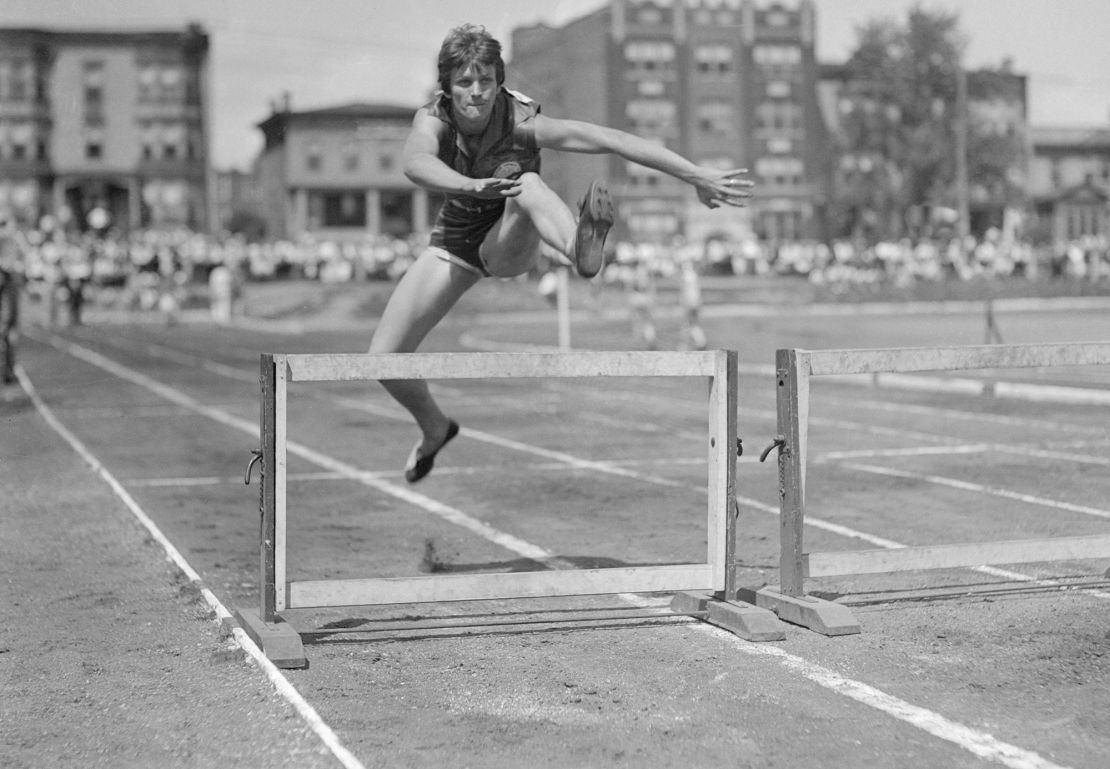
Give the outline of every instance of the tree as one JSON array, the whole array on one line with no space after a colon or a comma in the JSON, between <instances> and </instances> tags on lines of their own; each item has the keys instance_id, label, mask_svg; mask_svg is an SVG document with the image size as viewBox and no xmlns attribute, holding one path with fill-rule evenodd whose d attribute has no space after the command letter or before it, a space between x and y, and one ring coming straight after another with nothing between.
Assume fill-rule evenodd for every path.
<instances>
[{"instance_id":1,"label":"tree","mask_svg":"<svg viewBox=\"0 0 1110 769\"><path fill-rule=\"evenodd\" d=\"M911 9L904 26L891 19L874 20L857 29L858 45L846 64L845 90L842 108L835 219L844 232L866 237L898 237L908 233L921 207L952 204L955 175L954 151L957 85L964 43L958 29L958 15L939 11L927 11L918 6Z\"/></svg>"},{"instance_id":2,"label":"tree","mask_svg":"<svg viewBox=\"0 0 1110 769\"><path fill-rule=\"evenodd\" d=\"M1020 209L1027 203L1025 169L1025 161L1028 153L1024 125L1024 79L1013 72L1007 61L999 67L983 69L968 74L968 89L971 106L969 120L968 162L974 220L979 219L983 226L1001 226L1005 208Z\"/></svg>"},{"instance_id":3,"label":"tree","mask_svg":"<svg viewBox=\"0 0 1110 769\"><path fill-rule=\"evenodd\" d=\"M252 211L235 210L225 222L225 228L230 234L241 235L250 242L260 242L266 237L266 222L262 217Z\"/></svg>"}]
</instances>

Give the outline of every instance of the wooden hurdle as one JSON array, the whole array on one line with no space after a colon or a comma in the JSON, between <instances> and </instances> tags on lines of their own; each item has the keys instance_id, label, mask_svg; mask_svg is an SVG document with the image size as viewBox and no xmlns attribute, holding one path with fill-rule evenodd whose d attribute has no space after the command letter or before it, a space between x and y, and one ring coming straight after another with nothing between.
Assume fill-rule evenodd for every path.
<instances>
[{"instance_id":1,"label":"wooden hurdle","mask_svg":"<svg viewBox=\"0 0 1110 769\"><path fill-rule=\"evenodd\" d=\"M846 607L804 594L804 578L852 574L890 572L1110 557L1110 535L977 543L841 552L804 552L803 541L810 378L816 376L1092 365L1110 365L1110 343L1072 343L1056 344L808 351L799 349L779 349L776 357L780 490L780 587L738 590L738 597L773 611L781 618L828 635L859 633L860 627Z\"/></svg>"},{"instance_id":2,"label":"wooden hurdle","mask_svg":"<svg viewBox=\"0 0 1110 769\"><path fill-rule=\"evenodd\" d=\"M240 623L277 665L294 668L306 664L298 633L280 615L288 609L431 602L653 592L678 592L671 608L680 613L705 612L716 623L751 640L777 640L785 636L777 619L771 611L724 599L736 592L735 533L735 491L737 387L737 354L733 351L679 352L577 352L545 353L265 354L260 357L261 410L260 423L262 476L260 554L260 605L258 610L239 610ZM292 382L412 379L561 378L575 377L701 377L709 380L707 414L708 547L704 563L620 568L551 570L538 572L299 581L289 580L286 571L286 495L287 389Z\"/></svg>"}]
</instances>

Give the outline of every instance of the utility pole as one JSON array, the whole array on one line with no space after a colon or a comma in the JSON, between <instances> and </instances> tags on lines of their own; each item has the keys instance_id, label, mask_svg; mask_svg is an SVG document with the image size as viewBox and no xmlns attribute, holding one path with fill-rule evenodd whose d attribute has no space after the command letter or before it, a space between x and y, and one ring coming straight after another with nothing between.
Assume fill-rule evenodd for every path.
<instances>
[{"instance_id":1,"label":"utility pole","mask_svg":"<svg viewBox=\"0 0 1110 769\"><path fill-rule=\"evenodd\" d=\"M970 234L970 214L968 168L967 163L968 123L967 73L960 61L957 66L956 129L956 190L958 217L958 232L962 242Z\"/></svg>"}]
</instances>

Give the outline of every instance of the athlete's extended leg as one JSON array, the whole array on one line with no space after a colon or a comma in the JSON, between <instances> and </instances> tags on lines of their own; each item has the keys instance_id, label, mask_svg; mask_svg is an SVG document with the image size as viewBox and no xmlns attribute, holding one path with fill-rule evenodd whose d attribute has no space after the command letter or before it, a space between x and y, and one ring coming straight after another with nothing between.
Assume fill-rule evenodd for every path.
<instances>
[{"instance_id":1,"label":"athlete's extended leg","mask_svg":"<svg viewBox=\"0 0 1110 769\"><path fill-rule=\"evenodd\" d=\"M425 251L403 276L390 298L379 322L369 348L369 353L413 352L464 293L480 279L478 275L438 257L431 251ZM441 447L447 438L452 422L441 410L432 396L425 380L383 380L382 384L391 395L412 414L423 434L419 448L426 455L432 454Z\"/></svg>"},{"instance_id":2,"label":"athlete's extended leg","mask_svg":"<svg viewBox=\"0 0 1110 769\"><path fill-rule=\"evenodd\" d=\"M521 189L519 196L507 199L504 214L486 237L479 253L486 268L494 276L509 277L521 274L531 268L538 252L541 240L572 263L576 224L575 217L562 199L535 173L525 173L520 177Z\"/></svg>"},{"instance_id":3,"label":"athlete's extended leg","mask_svg":"<svg viewBox=\"0 0 1110 769\"><path fill-rule=\"evenodd\" d=\"M582 216L577 219L563 200L536 173L525 173L520 177L521 191L519 195L506 201L505 213L483 242L481 256L488 271L494 275L508 277L523 273L532 267L540 240L558 252L585 277L593 277L601 268L604 239L612 223L612 204L604 187L597 183L591 184L583 203Z\"/></svg>"}]
</instances>

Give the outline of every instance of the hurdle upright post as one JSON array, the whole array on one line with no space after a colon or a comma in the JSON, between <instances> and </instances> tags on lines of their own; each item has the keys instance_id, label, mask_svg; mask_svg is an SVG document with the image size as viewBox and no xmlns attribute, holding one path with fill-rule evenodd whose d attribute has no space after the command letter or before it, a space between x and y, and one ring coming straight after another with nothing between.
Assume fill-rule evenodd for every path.
<instances>
[{"instance_id":1,"label":"hurdle upright post","mask_svg":"<svg viewBox=\"0 0 1110 769\"><path fill-rule=\"evenodd\" d=\"M711 379L708 410L709 420L708 488L709 492L708 519L709 546L711 558L723 571L724 596L731 596L735 593L737 564L735 558L736 542L736 453L737 437L736 416L738 404L738 356L736 350L729 350L717 358L716 375ZM714 541L718 535L723 536L723 542Z\"/></svg>"},{"instance_id":2,"label":"hurdle upright post","mask_svg":"<svg viewBox=\"0 0 1110 769\"><path fill-rule=\"evenodd\" d=\"M285 542L285 401L286 363L284 357L264 353L260 358L260 388L261 392L259 428L261 458L260 553L260 593L258 610L240 609L233 612L238 625L276 666L282 668L305 668L308 664L300 635L277 612L285 606L284 552Z\"/></svg>"},{"instance_id":3,"label":"hurdle upright post","mask_svg":"<svg viewBox=\"0 0 1110 769\"><path fill-rule=\"evenodd\" d=\"M780 508L780 588L785 595L797 597L803 594L804 520L806 456L809 395L809 379L806 371L800 367L796 351L783 349L776 352L777 417L778 433L785 438L778 456Z\"/></svg>"},{"instance_id":4,"label":"hurdle upright post","mask_svg":"<svg viewBox=\"0 0 1110 769\"><path fill-rule=\"evenodd\" d=\"M737 594L740 599L772 611L782 620L806 627L826 635L843 635L860 633L860 626L847 607L804 594L804 586L807 566L804 543L806 468L811 372L808 359L797 349L778 349L776 353L776 394L778 431L783 440L778 456L780 511L780 586L738 590Z\"/></svg>"},{"instance_id":5,"label":"hurdle upright post","mask_svg":"<svg viewBox=\"0 0 1110 769\"><path fill-rule=\"evenodd\" d=\"M276 379L273 355L263 354L260 361L260 387L261 391L260 412L260 435L262 458L262 468L260 481L262 485L262 507L260 511L260 616L264 622L271 623L275 621L276 608L275 569L276 483L275 460L276 438L276 404L275 391Z\"/></svg>"}]
</instances>

